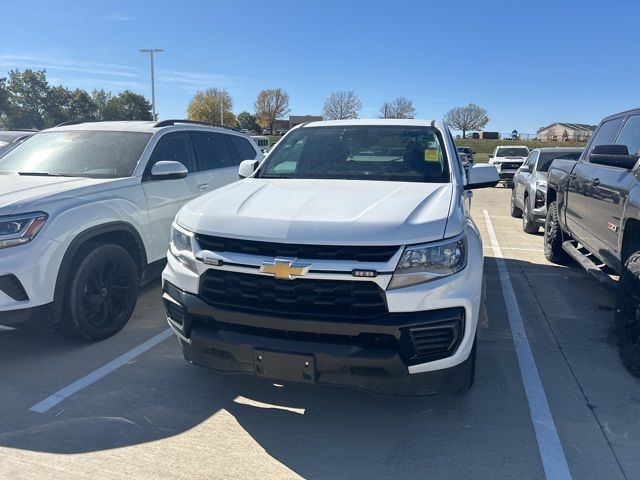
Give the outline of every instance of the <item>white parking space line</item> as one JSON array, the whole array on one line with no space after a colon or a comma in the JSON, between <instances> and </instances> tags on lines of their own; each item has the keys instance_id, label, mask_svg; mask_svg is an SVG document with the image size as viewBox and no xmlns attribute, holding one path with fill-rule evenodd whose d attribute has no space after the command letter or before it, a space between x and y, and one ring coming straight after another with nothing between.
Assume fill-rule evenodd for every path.
<instances>
[{"instance_id":1,"label":"white parking space line","mask_svg":"<svg viewBox=\"0 0 640 480\"><path fill-rule=\"evenodd\" d=\"M546 395L525 330L524 324L511 281L488 211L483 211L491 245L497 266L503 294L521 374L545 474L547 479L571 479L570 471L549 406Z\"/></svg>"},{"instance_id":2,"label":"white parking space line","mask_svg":"<svg viewBox=\"0 0 640 480\"><path fill-rule=\"evenodd\" d=\"M173 335L171 329L167 329L138 346L76 381L58 391L33 406L28 410L39 413L44 413L67 398L104 377L168 338Z\"/></svg>"},{"instance_id":3,"label":"white parking space line","mask_svg":"<svg viewBox=\"0 0 640 480\"><path fill-rule=\"evenodd\" d=\"M0 331L11 331L16 329L13 327L6 326L2 325L0 325Z\"/></svg>"}]
</instances>

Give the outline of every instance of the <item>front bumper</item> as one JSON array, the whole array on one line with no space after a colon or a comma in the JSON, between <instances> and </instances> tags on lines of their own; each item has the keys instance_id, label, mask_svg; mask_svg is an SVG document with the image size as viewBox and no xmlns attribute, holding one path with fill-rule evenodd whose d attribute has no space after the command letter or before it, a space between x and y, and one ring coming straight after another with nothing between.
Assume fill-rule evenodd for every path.
<instances>
[{"instance_id":1,"label":"front bumper","mask_svg":"<svg viewBox=\"0 0 640 480\"><path fill-rule=\"evenodd\" d=\"M541 206L543 207L532 209L530 212L530 216L533 222L539 225L544 226L544 225L546 221L546 215L547 211L546 209L546 205Z\"/></svg>"},{"instance_id":2,"label":"front bumper","mask_svg":"<svg viewBox=\"0 0 640 480\"><path fill-rule=\"evenodd\" d=\"M464 309L446 309L425 312L390 314L366 323L345 323L329 319L315 320L269 316L223 310L211 307L196 296L165 285L164 301L167 308L169 325L179 337L185 360L224 373L250 374L275 380L342 386L389 394L425 395L459 390L467 386L471 364L470 358L454 367L418 375L410 375L406 364L411 362L407 357L413 346L409 332L412 327L442 324L443 321L460 320L461 331L454 348L459 349L464 329ZM179 324L174 320L177 303L183 308Z\"/></svg>"},{"instance_id":3,"label":"front bumper","mask_svg":"<svg viewBox=\"0 0 640 480\"><path fill-rule=\"evenodd\" d=\"M58 272L64 253L64 249L60 243L39 235L29 244L0 249L0 312L0 317L5 324L12 323L19 323L34 317L39 317L45 306L53 302Z\"/></svg>"},{"instance_id":4,"label":"front bumper","mask_svg":"<svg viewBox=\"0 0 640 480\"><path fill-rule=\"evenodd\" d=\"M481 299L483 271L482 241L476 227L470 221L466 227L468 252L467 267L455 275L412 286L387 290L391 275L381 274L374 278L384 293L386 306L385 313L366 318L340 318L336 314L326 315L316 309L312 316L304 309L298 315L259 311L250 303L234 307L206 302L200 291L201 277L210 267L198 262L198 273L192 272L169 253L163 276L164 299L169 324L179 338L186 360L220 371L258 375L255 353L261 350L292 354L294 363L306 356L313 356L314 382L348 386L388 393L426 394L463 388L462 379L468 379ZM425 326L457 315L463 322L458 343L444 356L427 358L407 355L407 330L418 325ZM308 279L353 279L342 272L351 269L340 268L340 274L309 272ZM260 274L250 268L230 266L224 269Z\"/></svg>"},{"instance_id":5,"label":"front bumper","mask_svg":"<svg viewBox=\"0 0 640 480\"><path fill-rule=\"evenodd\" d=\"M508 180L512 180L515 175L517 171L518 170L500 170L499 173L499 177L501 181Z\"/></svg>"}]
</instances>

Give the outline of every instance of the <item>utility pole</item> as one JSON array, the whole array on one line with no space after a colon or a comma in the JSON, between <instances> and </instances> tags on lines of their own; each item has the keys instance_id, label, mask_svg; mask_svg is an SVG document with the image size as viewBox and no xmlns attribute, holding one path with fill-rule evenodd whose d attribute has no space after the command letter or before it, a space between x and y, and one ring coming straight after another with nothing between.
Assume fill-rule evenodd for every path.
<instances>
[{"instance_id":1,"label":"utility pole","mask_svg":"<svg viewBox=\"0 0 640 480\"><path fill-rule=\"evenodd\" d=\"M223 109L223 96L221 93L220 98L220 122L224 127Z\"/></svg>"},{"instance_id":2,"label":"utility pole","mask_svg":"<svg viewBox=\"0 0 640 480\"><path fill-rule=\"evenodd\" d=\"M149 53L150 57L151 75L151 80L152 102L152 117L154 121L157 120L156 108L155 97L155 90L154 67L154 53L157 53L165 51L163 49L153 48L149 48L145 49L140 49L140 52Z\"/></svg>"}]
</instances>

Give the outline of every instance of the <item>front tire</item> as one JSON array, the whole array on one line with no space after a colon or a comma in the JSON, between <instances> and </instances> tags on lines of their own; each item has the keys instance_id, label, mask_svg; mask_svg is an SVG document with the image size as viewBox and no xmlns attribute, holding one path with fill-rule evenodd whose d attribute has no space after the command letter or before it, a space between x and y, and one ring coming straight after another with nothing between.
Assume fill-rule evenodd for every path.
<instances>
[{"instance_id":1,"label":"front tire","mask_svg":"<svg viewBox=\"0 0 640 480\"><path fill-rule=\"evenodd\" d=\"M640 376L640 250L631 255L626 262L620 278L616 294L615 323L620 356L628 369L636 376Z\"/></svg>"},{"instance_id":2,"label":"front tire","mask_svg":"<svg viewBox=\"0 0 640 480\"><path fill-rule=\"evenodd\" d=\"M515 191L515 189L512 189L511 197L510 210L511 217L516 218L521 218L523 214L523 211L516 206Z\"/></svg>"},{"instance_id":3,"label":"front tire","mask_svg":"<svg viewBox=\"0 0 640 480\"><path fill-rule=\"evenodd\" d=\"M525 197L524 202L524 209L522 217L523 221L523 225L522 227L524 232L530 234L536 234L539 230L539 226L534 223L531 219L530 214L529 198Z\"/></svg>"},{"instance_id":4,"label":"front tire","mask_svg":"<svg viewBox=\"0 0 640 480\"><path fill-rule=\"evenodd\" d=\"M563 250L562 245L563 241L564 241L562 229L558 220L558 209L557 202L554 201L548 206L544 234L544 253L547 260L553 263L560 264L564 264L568 258L568 254Z\"/></svg>"},{"instance_id":5,"label":"front tire","mask_svg":"<svg viewBox=\"0 0 640 480\"><path fill-rule=\"evenodd\" d=\"M75 264L73 272L68 280L69 287L65 297L66 308L61 320L57 325L57 329L66 336L94 341L103 340L115 334L125 326L132 314L136 304L140 280L140 276L134 260L128 252L120 246L112 244L92 244L78 252L79 261Z\"/></svg>"}]
</instances>

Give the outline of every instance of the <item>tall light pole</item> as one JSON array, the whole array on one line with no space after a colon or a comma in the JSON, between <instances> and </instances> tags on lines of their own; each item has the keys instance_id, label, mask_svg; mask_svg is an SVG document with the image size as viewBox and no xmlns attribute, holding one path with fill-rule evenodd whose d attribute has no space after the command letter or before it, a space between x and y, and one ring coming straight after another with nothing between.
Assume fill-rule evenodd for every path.
<instances>
[{"instance_id":1,"label":"tall light pole","mask_svg":"<svg viewBox=\"0 0 640 480\"><path fill-rule=\"evenodd\" d=\"M150 57L151 75L152 104L152 111L153 121L157 120L156 112L155 93L154 67L154 53L157 53L165 51L163 49L153 48L146 49L140 49L140 52L149 53Z\"/></svg>"}]
</instances>

